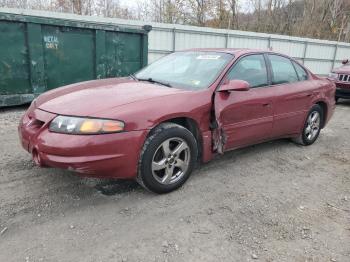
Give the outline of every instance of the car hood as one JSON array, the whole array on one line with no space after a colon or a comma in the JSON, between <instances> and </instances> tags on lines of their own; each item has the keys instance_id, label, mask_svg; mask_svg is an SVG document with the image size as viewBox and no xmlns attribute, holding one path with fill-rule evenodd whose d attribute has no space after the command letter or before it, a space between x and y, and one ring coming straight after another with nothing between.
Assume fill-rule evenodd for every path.
<instances>
[{"instance_id":1,"label":"car hood","mask_svg":"<svg viewBox=\"0 0 350 262\"><path fill-rule=\"evenodd\" d=\"M333 70L334 73L341 74L350 74L350 65L345 65L343 66L342 66Z\"/></svg>"},{"instance_id":2,"label":"car hood","mask_svg":"<svg viewBox=\"0 0 350 262\"><path fill-rule=\"evenodd\" d=\"M36 105L38 108L52 113L64 115L83 116L93 116L98 113L106 111L119 106L160 97L187 92L183 90L172 88L150 83L137 81L126 78L112 79L97 80L79 83L59 88L45 93L38 97L36 101Z\"/></svg>"}]
</instances>

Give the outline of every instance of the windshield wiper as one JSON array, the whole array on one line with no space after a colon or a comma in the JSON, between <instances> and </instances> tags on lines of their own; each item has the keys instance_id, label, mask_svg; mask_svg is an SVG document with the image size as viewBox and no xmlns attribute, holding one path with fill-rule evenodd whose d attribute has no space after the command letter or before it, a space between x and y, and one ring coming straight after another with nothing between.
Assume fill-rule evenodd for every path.
<instances>
[{"instance_id":1,"label":"windshield wiper","mask_svg":"<svg viewBox=\"0 0 350 262\"><path fill-rule=\"evenodd\" d=\"M146 81L152 83L154 83L162 85L169 87L173 87L168 83L164 82L152 79L153 78L148 78L146 79L137 79L140 81Z\"/></svg>"},{"instance_id":2,"label":"windshield wiper","mask_svg":"<svg viewBox=\"0 0 350 262\"><path fill-rule=\"evenodd\" d=\"M138 79L134 74L130 74L129 77L130 77L134 80L138 80Z\"/></svg>"}]
</instances>

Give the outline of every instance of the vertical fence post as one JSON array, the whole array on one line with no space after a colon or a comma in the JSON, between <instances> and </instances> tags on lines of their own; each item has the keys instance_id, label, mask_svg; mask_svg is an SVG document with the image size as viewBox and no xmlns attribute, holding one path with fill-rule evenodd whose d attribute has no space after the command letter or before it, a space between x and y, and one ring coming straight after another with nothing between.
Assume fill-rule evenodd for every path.
<instances>
[{"instance_id":1,"label":"vertical fence post","mask_svg":"<svg viewBox=\"0 0 350 262\"><path fill-rule=\"evenodd\" d=\"M229 32L227 32L226 37L225 44L225 48L228 48L229 44L229 39L230 35L229 37Z\"/></svg>"},{"instance_id":2,"label":"vertical fence post","mask_svg":"<svg viewBox=\"0 0 350 262\"><path fill-rule=\"evenodd\" d=\"M268 42L267 46L268 50L271 50L272 46L271 45L271 37L270 36L267 38Z\"/></svg>"},{"instance_id":3,"label":"vertical fence post","mask_svg":"<svg viewBox=\"0 0 350 262\"><path fill-rule=\"evenodd\" d=\"M304 43L304 48L302 60L303 66L305 63L306 56L307 54L308 43L306 40Z\"/></svg>"},{"instance_id":4,"label":"vertical fence post","mask_svg":"<svg viewBox=\"0 0 350 262\"><path fill-rule=\"evenodd\" d=\"M337 56L338 46L338 42L335 46L333 57L331 70L333 70L335 66Z\"/></svg>"},{"instance_id":5,"label":"vertical fence post","mask_svg":"<svg viewBox=\"0 0 350 262\"><path fill-rule=\"evenodd\" d=\"M175 52L176 50L176 30L175 26L172 30L172 52Z\"/></svg>"}]
</instances>

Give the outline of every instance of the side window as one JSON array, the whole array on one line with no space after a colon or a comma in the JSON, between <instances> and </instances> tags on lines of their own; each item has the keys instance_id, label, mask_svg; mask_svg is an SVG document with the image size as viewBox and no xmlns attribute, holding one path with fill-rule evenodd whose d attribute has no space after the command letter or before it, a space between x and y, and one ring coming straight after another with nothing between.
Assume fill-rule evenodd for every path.
<instances>
[{"instance_id":1,"label":"side window","mask_svg":"<svg viewBox=\"0 0 350 262\"><path fill-rule=\"evenodd\" d=\"M272 75L272 84L276 84L291 83L299 81L298 77L290 59L281 56L275 55L268 55L269 59L271 63Z\"/></svg>"},{"instance_id":2,"label":"side window","mask_svg":"<svg viewBox=\"0 0 350 262\"><path fill-rule=\"evenodd\" d=\"M297 72L297 74L299 78L300 81L303 81L308 79L308 75L306 71L298 64L294 62L293 63Z\"/></svg>"},{"instance_id":3,"label":"side window","mask_svg":"<svg viewBox=\"0 0 350 262\"><path fill-rule=\"evenodd\" d=\"M246 81L250 84L251 88L257 87L266 86L268 82L266 64L263 55L250 55L245 57L244 57L238 61L231 70L228 75L228 80L242 80Z\"/></svg>"}]
</instances>

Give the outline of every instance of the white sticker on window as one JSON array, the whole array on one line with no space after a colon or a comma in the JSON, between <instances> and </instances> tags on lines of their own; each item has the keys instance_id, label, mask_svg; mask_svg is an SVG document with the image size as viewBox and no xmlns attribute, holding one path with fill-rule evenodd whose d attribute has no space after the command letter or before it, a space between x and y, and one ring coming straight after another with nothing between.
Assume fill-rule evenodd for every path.
<instances>
[{"instance_id":1,"label":"white sticker on window","mask_svg":"<svg viewBox=\"0 0 350 262\"><path fill-rule=\"evenodd\" d=\"M216 60L220 58L222 56L218 55L200 55L196 57L196 59L205 60Z\"/></svg>"},{"instance_id":2,"label":"white sticker on window","mask_svg":"<svg viewBox=\"0 0 350 262\"><path fill-rule=\"evenodd\" d=\"M199 85L201 81L197 80L191 80L191 82L192 84L197 86L198 85Z\"/></svg>"}]
</instances>

